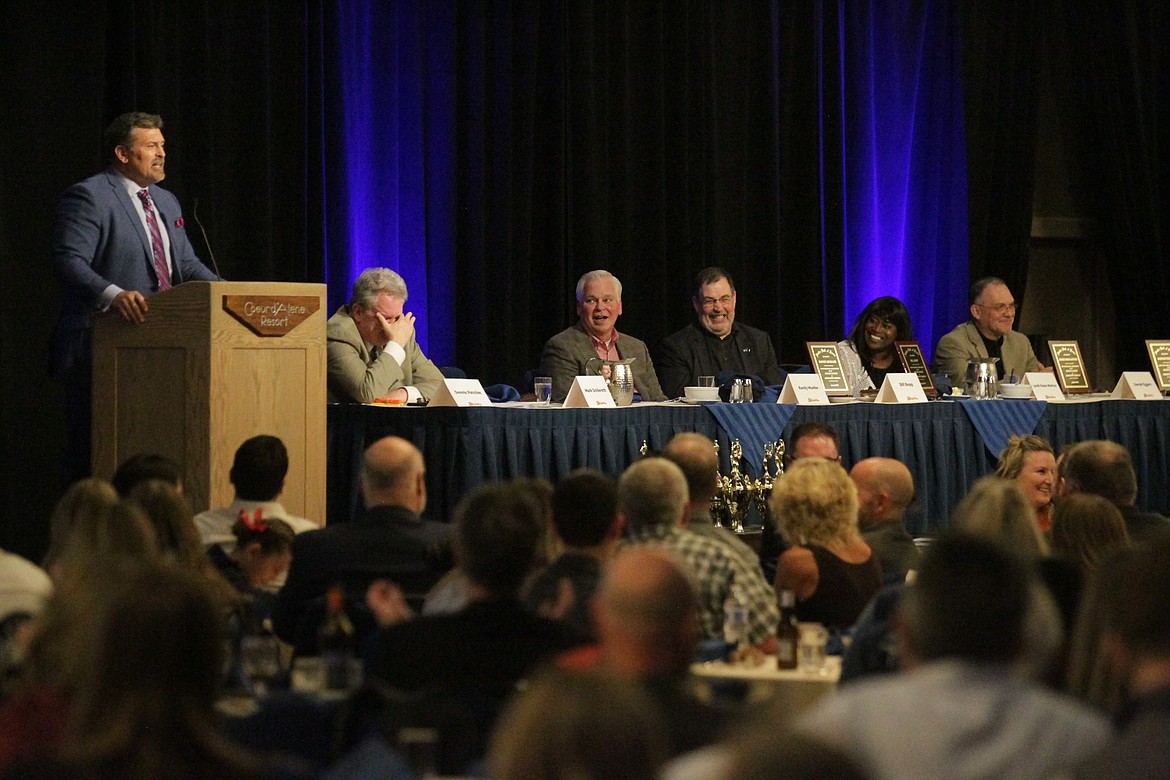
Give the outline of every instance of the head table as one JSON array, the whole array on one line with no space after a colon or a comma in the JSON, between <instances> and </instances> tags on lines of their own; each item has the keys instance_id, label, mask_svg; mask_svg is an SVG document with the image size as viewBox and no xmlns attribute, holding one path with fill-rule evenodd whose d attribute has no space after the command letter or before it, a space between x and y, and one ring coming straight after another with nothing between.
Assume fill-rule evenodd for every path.
<instances>
[{"instance_id":1,"label":"head table","mask_svg":"<svg viewBox=\"0 0 1170 780\"><path fill-rule=\"evenodd\" d=\"M358 480L364 448L379 438L393 434L412 441L425 455L429 518L446 521L460 498L481 482L523 475L558 479L576 468L591 467L617 476L646 449L661 449L677 432L694 431L718 441L725 474L733 438L742 442L745 472L758 473L762 457L761 443L789 437L794 426L813 421L832 425L839 434L843 466L847 468L867 456L893 457L907 464L915 480L917 503L907 519L908 530L917 536L944 529L950 512L976 479L994 470L995 454L1010 433L1037 433L1057 448L1081 440L1101 438L1123 443L1133 456L1139 487L1138 506L1163 513L1170 504L1170 403L1089 397L1065 402L941 400L915 404L835 403L829 405L640 403L624 408L584 409L507 402L486 407L399 408L373 405L330 405L328 412L328 523L347 521L361 504Z\"/></svg>"}]
</instances>

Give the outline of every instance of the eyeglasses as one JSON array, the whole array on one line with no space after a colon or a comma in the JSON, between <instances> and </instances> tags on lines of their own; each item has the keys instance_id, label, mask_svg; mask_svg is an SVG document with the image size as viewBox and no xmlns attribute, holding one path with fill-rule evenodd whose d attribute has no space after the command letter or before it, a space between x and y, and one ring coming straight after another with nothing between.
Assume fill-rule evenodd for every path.
<instances>
[{"instance_id":1,"label":"eyeglasses","mask_svg":"<svg viewBox=\"0 0 1170 780\"><path fill-rule=\"evenodd\" d=\"M717 303L725 307L729 306L733 300L733 296L729 294L726 294L718 298L706 297L701 299L702 308L712 308Z\"/></svg>"},{"instance_id":2,"label":"eyeglasses","mask_svg":"<svg viewBox=\"0 0 1170 780\"><path fill-rule=\"evenodd\" d=\"M1013 301L1014 302L997 304L992 306L976 303L975 305L986 310L990 310L997 315L1001 315L1009 311L1014 312L1017 307L1017 303Z\"/></svg>"}]
</instances>

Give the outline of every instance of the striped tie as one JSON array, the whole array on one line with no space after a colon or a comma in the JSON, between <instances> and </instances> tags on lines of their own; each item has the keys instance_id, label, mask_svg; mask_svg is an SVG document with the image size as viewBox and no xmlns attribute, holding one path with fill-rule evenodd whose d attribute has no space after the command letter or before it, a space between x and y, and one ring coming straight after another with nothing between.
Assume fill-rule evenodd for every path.
<instances>
[{"instance_id":1,"label":"striped tie","mask_svg":"<svg viewBox=\"0 0 1170 780\"><path fill-rule=\"evenodd\" d=\"M153 264L158 280L159 290L168 290L171 286L171 278L160 231L151 198L147 189L142 189L137 194L142 202L149 230L152 248Z\"/></svg>"}]
</instances>

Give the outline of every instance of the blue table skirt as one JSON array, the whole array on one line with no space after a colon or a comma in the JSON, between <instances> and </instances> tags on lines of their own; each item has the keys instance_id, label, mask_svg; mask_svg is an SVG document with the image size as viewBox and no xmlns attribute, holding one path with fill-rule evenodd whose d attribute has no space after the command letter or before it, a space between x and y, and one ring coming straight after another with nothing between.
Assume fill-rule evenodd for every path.
<instances>
[{"instance_id":1,"label":"blue table skirt","mask_svg":"<svg viewBox=\"0 0 1170 780\"><path fill-rule=\"evenodd\" d=\"M951 511L975 480L994 469L994 457L962 403L939 401L924 404L892 405L861 403L807 407L767 404L702 406L637 404L624 409L537 409L509 406L474 408L393 408L333 404L328 411L328 522L346 521L359 504L358 475L364 447L382 436L398 434L422 449L427 465L428 517L447 520L460 497L479 483L519 475L542 476L555 481L576 467L591 467L616 475L640 456L642 445L659 450L676 432L696 431L719 441L726 474L731 439L737 436L744 446L745 470L758 474L762 443L789 436L793 427L809 420L827 423L838 431L845 468L867 456L887 456L906 462L915 480L918 502L907 523L912 534L935 532L944 527ZM1089 438L1108 438L1126 445L1133 455L1139 483L1139 506L1164 512L1169 504L1170 403L1104 400L1092 403L977 402L990 405L1030 403L1044 407L1034 430L1057 447ZM1026 427L1033 416L1011 410L996 436L1004 435L1012 425Z\"/></svg>"}]
</instances>

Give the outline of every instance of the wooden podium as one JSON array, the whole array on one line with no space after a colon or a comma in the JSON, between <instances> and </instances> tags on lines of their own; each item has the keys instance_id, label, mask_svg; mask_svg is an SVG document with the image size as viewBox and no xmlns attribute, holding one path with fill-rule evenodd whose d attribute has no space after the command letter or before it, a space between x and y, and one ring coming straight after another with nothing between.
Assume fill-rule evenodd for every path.
<instances>
[{"instance_id":1,"label":"wooden podium","mask_svg":"<svg viewBox=\"0 0 1170 780\"><path fill-rule=\"evenodd\" d=\"M94 332L92 457L93 475L110 478L123 460L136 453L159 453L175 459L183 469L184 490L196 512L231 503L234 493L229 474L237 446L256 434L280 436L289 451L289 469L281 501L291 513L324 524L326 508L326 285L264 282L189 282L150 297L145 324L128 324L112 311L96 317Z\"/></svg>"}]
</instances>

